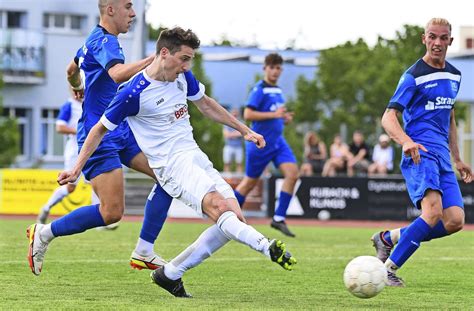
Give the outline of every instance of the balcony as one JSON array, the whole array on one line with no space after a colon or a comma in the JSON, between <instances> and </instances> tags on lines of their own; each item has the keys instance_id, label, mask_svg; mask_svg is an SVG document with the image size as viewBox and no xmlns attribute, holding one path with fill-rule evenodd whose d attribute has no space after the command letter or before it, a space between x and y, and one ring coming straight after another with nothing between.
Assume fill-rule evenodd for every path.
<instances>
[{"instance_id":1,"label":"balcony","mask_svg":"<svg viewBox=\"0 0 474 311\"><path fill-rule=\"evenodd\" d=\"M0 71L2 74L4 83L17 84L40 84L44 82L45 78L45 54L44 35L40 32L22 29L0 29Z\"/></svg>"}]
</instances>

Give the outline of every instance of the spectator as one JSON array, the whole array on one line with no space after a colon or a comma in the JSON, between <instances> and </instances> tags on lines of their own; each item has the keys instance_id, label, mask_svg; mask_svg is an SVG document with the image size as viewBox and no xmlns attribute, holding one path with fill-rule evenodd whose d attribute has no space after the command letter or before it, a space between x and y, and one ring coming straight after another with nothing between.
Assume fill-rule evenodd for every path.
<instances>
[{"instance_id":1,"label":"spectator","mask_svg":"<svg viewBox=\"0 0 474 311\"><path fill-rule=\"evenodd\" d=\"M319 174L322 172L327 155L327 149L325 144L320 139L318 135L315 132L311 131L305 135L304 142L304 162L301 167L300 171L302 176L310 176L316 173Z\"/></svg>"},{"instance_id":2,"label":"spectator","mask_svg":"<svg viewBox=\"0 0 474 311\"><path fill-rule=\"evenodd\" d=\"M225 143L223 154L224 168L224 172L231 172L232 161L235 163L235 171L239 173L243 173L242 167L243 153L242 136L240 132L224 124L223 132ZM239 120L239 110L235 108L231 110L231 114Z\"/></svg>"},{"instance_id":3,"label":"spectator","mask_svg":"<svg viewBox=\"0 0 474 311\"><path fill-rule=\"evenodd\" d=\"M343 171L346 166L347 157L349 152L348 146L342 140L340 134L336 134L334 138L333 142L330 147L330 157L325 163L323 169L322 176L326 177L330 177L335 176L338 171Z\"/></svg>"},{"instance_id":4,"label":"spectator","mask_svg":"<svg viewBox=\"0 0 474 311\"><path fill-rule=\"evenodd\" d=\"M369 164L370 164L369 159L370 159L369 154L369 147L365 142L363 134L359 131L355 131L353 134L353 140L349 147L349 152L347 164L347 175L350 177L354 176L354 171L361 172L367 172Z\"/></svg>"},{"instance_id":5,"label":"spectator","mask_svg":"<svg viewBox=\"0 0 474 311\"><path fill-rule=\"evenodd\" d=\"M373 163L368 166L368 171L369 176L380 175L385 175L393 169L393 148L390 144L390 140L389 136L385 134L381 134L379 137L379 143L374 147L372 159Z\"/></svg>"}]
</instances>

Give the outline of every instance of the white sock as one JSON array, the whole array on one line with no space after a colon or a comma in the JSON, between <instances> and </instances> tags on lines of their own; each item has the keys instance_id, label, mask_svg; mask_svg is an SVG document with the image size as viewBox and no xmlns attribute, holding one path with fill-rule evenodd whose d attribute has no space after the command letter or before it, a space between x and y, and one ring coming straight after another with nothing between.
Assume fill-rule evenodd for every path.
<instances>
[{"instance_id":1,"label":"white sock","mask_svg":"<svg viewBox=\"0 0 474 311\"><path fill-rule=\"evenodd\" d=\"M396 273L396 271L397 271L399 267L395 265L395 264L392 260L388 259L387 259L385 263L385 268L386 266L387 271L394 273Z\"/></svg>"},{"instance_id":2,"label":"white sock","mask_svg":"<svg viewBox=\"0 0 474 311\"><path fill-rule=\"evenodd\" d=\"M63 185L63 186L56 188L55 190L46 204L44 205L43 210L47 212L49 212L52 207L61 201L64 197L68 195L69 193L67 189L67 185Z\"/></svg>"},{"instance_id":3,"label":"white sock","mask_svg":"<svg viewBox=\"0 0 474 311\"><path fill-rule=\"evenodd\" d=\"M140 238L139 237L135 248L135 252L141 256L147 257L148 256L152 255L154 252L153 247L154 249L154 244L144 240Z\"/></svg>"},{"instance_id":4,"label":"white sock","mask_svg":"<svg viewBox=\"0 0 474 311\"><path fill-rule=\"evenodd\" d=\"M179 279L188 270L200 264L227 243L229 239L215 224L202 233L197 240L171 261L165 265L164 270L165 275L170 279L175 280Z\"/></svg>"},{"instance_id":5,"label":"white sock","mask_svg":"<svg viewBox=\"0 0 474 311\"><path fill-rule=\"evenodd\" d=\"M52 241L55 237L52 231L51 227L51 223L45 225L44 226L39 233L40 235L40 240L45 243L48 243Z\"/></svg>"},{"instance_id":6,"label":"white sock","mask_svg":"<svg viewBox=\"0 0 474 311\"><path fill-rule=\"evenodd\" d=\"M265 255L265 256L269 257L269 251L270 241L259 232L252 227L240 221L237 217L235 213L231 211L227 211L221 215L217 221L217 224L222 231L230 238L237 241L247 245L253 249L258 251Z\"/></svg>"},{"instance_id":7,"label":"white sock","mask_svg":"<svg viewBox=\"0 0 474 311\"><path fill-rule=\"evenodd\" d=\"M274 215L273 218L273 220L277 221L275 222L280 222L285 220L285 217L283 216Z\"/></svg>"},{"instance_id":8,"label":"white sock","mask_svg":"<svg viewBox=\"0 0 474 311\"><path fill-rule=\"evenodd\" d=\"M393 244L394 245L398 243L400 236L400 228L392 230L390 232L390 238Z\"/></svg>"}]
</instances>

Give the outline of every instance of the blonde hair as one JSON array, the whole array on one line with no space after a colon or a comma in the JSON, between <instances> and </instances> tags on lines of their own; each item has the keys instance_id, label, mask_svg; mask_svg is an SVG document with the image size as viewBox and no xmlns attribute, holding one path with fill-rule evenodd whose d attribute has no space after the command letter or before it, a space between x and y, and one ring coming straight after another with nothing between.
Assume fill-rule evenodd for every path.
<instances>
[{"instance_id":1,"label":"blonde hair","mask_svg":"<svg viewBox=\"0 0 474 311\"><path fill-rule=\"evenodd\" d=\"M450 34L451 33L452 27L448 20L443 18L433 18L429 20L425 27L425 33L429 27L429 26L433 25L437 25L448 26L449 30Z\"/></svg>"}]
</instances>

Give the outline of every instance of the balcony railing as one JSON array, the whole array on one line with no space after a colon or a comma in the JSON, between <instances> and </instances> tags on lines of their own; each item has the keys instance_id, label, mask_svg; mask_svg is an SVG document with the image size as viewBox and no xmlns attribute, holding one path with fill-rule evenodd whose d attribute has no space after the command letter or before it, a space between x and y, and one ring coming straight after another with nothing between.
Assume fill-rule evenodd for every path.
<instances>
[{"instance_id":1,"label":"balcony railing","mask_svg":"<svg viewBox=\"0 0 474 311\"><path fill-rule=\"evenodd\" d=\"M45 52L44 37L43 33L35 31L20 29L0 29L0 70L3 76L4 83L27 84L39 84L44 82L45 72Z\"/></svg>"}]
</instances>

